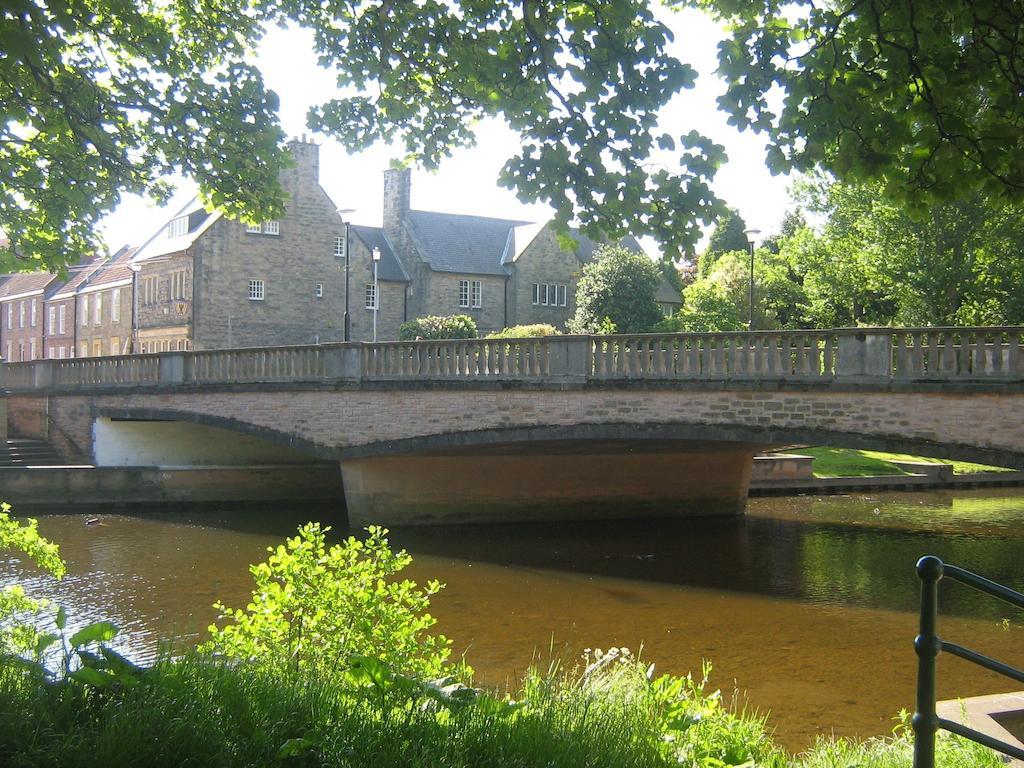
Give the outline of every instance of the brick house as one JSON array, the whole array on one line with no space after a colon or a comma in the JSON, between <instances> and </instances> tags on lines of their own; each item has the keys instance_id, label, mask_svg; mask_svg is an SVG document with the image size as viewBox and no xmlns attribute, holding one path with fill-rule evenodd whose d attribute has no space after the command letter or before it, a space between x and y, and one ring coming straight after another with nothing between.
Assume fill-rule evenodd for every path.
<instances>
[{"instance_id":1,"label":"brick house","mask_svg":"<svg viewBox=\"0 0 1024 768\"><path fill-rule=\"evenodd\" d=\"M74 323L79 356L93 356L127 354L132 350L133 278L131 261L136 249L124 246L108 260L102 261L83 284L76 289L77 307Z\"/></svg>"},{"instance_id":2,"label":"brick house","mask_svg":"<svg viewBox=\"0 0 1024 768\"><path fill-rule=\"evenodd\" d=\"M348 226L347 231L336 206L319 184L319 146L299 139L288 144L296 164L282 173L281 182L287 194L286 213L280 220L248 225L205 211L195 199L171 217L139 250L132 261L136 270L138 347L141 352L318 343L344 340L346 285L345 252L349 248L348 297L353 341L372 337L373 301L377 301L378 338L396 338L404 313L406 276L379 228ZM381 248L377 285L380 299L372 295L373 248Z\"/></svg>"},{"instance_id":3,"label":"brick house","mask_svg":"<svg viewBox=\"0 0 1024 768\"><path fill-rule=\"evenodd\" d=\"M57 281L45 296L44 305L46 324L43 330L44 337L45 357L52 359L60 359L77 356L77 334L76 311L78 300L77 292L100 267L104 262L103 257L86 261L69 269L68 280Z\"/></svg>"},{"instance_id":4,"label":"brick house","mask_svg":"<svg viewBox=\"0 0 1024 768\"><path fill-rule=\"evenodd\" d=\"M34 360L44 357L44 298L47 290L52 288L59 278L49 273L20 273L11 275L0 289L0 346L4 359L13 362Z\"/></svg>"}]
</instances>

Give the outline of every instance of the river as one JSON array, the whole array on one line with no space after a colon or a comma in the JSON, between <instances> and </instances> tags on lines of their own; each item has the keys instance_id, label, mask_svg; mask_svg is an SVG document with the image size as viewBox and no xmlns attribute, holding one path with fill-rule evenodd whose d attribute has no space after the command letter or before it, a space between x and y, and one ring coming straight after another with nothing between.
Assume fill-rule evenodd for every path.
<instances>
[{"instance_id":1,"label":"river","mask_svg":"<svg viewBox=\"0 0 1024 768\"><path fill-rule=\"evenodd\" d=\"M743 518L418 528L391 531L391 541L414 554L413 579L437 578L448 585L431 605L439 627L487 685L513 684L532 660L573 659L585 648L627 646L667 672L699 671L702 658L714 661L713 683L728 693L743 691L750 707L766 712L780 742L792 750L803 749L820 733L863 737L889 733L898 710L913 707L918 586L913 563L928 552L1024 591L1024 494L1020 490L973 491L752 499ZM310 516L335 525L340 536L346 527L325 511L288 510L229 512L184 510L101 516L89 526L84 515L41 514L40 531L60 544L70 572L60 585L24 570L15 559L0 559L0 584L27 577L29 590L63 603L78 623L105 617L118 624L136 656L150 656L161 639L174 636L193 643L215 617L213 601L244 607L251 584L247 568ZM1024 665L1024 616L953 583L942 587L940 633L1012 664ZM1014 683L952 658L939 659L939 697L950 698L1015 689Z\"/></svg>"}]
</instances>

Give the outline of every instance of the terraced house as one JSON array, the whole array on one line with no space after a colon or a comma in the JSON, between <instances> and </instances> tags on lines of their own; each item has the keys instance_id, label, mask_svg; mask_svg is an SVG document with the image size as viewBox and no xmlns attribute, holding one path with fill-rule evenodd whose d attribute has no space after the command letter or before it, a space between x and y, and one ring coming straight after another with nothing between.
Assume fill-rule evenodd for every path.
<instances>
[{"instance_id":1,"label":"terraced house","mask_svg":"<svg viewBox=\"0 0 1024 768\"><path fill-rule=\"evenodd\" d=\"M57 283L57 276L47 273L23 273L9 276L0 289L0 345L4 359L14 362L36 360L44 357L44 331L43 312L45 293Z\"/></svg>"},{"instance_id":2,"label":"terraced house","mask_svg":"<svg viewBox=\"0 0 1024 768\"><path fill-rule=\"evenodd\" d=\"M131 259L136 249L124 246L108 260L103 260L77 290L77 321L75 325L78 356L93 356L127 354L133 350L132 333L134 275L131 266Z\"/></svg>"}]
</instances>

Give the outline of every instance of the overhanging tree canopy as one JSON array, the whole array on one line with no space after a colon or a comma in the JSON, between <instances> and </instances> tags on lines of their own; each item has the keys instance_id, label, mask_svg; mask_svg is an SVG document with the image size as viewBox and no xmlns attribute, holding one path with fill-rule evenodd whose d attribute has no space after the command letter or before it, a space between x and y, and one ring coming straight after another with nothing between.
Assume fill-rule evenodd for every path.
<instances>
[{"instance_id":1,"label":"overhanging tree canopy","mask_svg":"<svg viewBox=\"0 0 1024 768\"><path fill-rule=\"evenodd\" d=\"M129 191L167 197L160 177L175 170L195 177L207 202L234 215L258 218L279 212L283 197L275 179L283 161L274 94L266 92L258 72L246 63L266 24L293 21L312 30L320 63L335 73L341 94L310 110L309 126L335 136L353 151L382 140L398 142L413 160L434 167L453 149L473 143L472 122L486 116L502 116L522 137L521 151L506 163L500 180L524 198L549 202L563 222L575 216L588 233L654 235L673 253L694 243L718 207L708 183L724 156L721 148L693 131L669 136L656 131L657 111L680 89L692 86L697 73L665 52L672 33L653 16L646 0L424 0L415 3L390 0L175 0L13 0L0 8L0 164L0 224L19 253L55 267L95 247L94 225ZM646 162L653 148L679 148L679 168L650 168Z\"/></svg>"}]
</instances>

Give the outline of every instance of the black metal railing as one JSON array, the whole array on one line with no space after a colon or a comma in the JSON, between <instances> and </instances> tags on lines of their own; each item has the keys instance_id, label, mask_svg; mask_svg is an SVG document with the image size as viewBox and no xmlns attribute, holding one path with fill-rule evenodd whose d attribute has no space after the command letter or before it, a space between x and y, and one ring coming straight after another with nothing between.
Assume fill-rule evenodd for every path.
<instances>
[{"instance_id":1,"label":"black metal railing","mask_svg":"<svg viewBox=\"0 0 1024 768\"><path fill-rule=\"evenodd\" d=\"M1024 672L965 647L944 641L937 635L938 583L943 577L952 579L1018 607L1024 609L1024 595L990 580L929 555L921 558L917 564L917 572L922 584L919 632L915 640L915 648L919 659L916 710L912 722L915 738L913 768L935 768L935 740L938 729L943 729L979 743L1019 760L1024 760L1024 750L956 722L938 717L936 710L936 659L940 652L946 652L990 670L1024 683Z\"/></svg>"}]
</instances>

